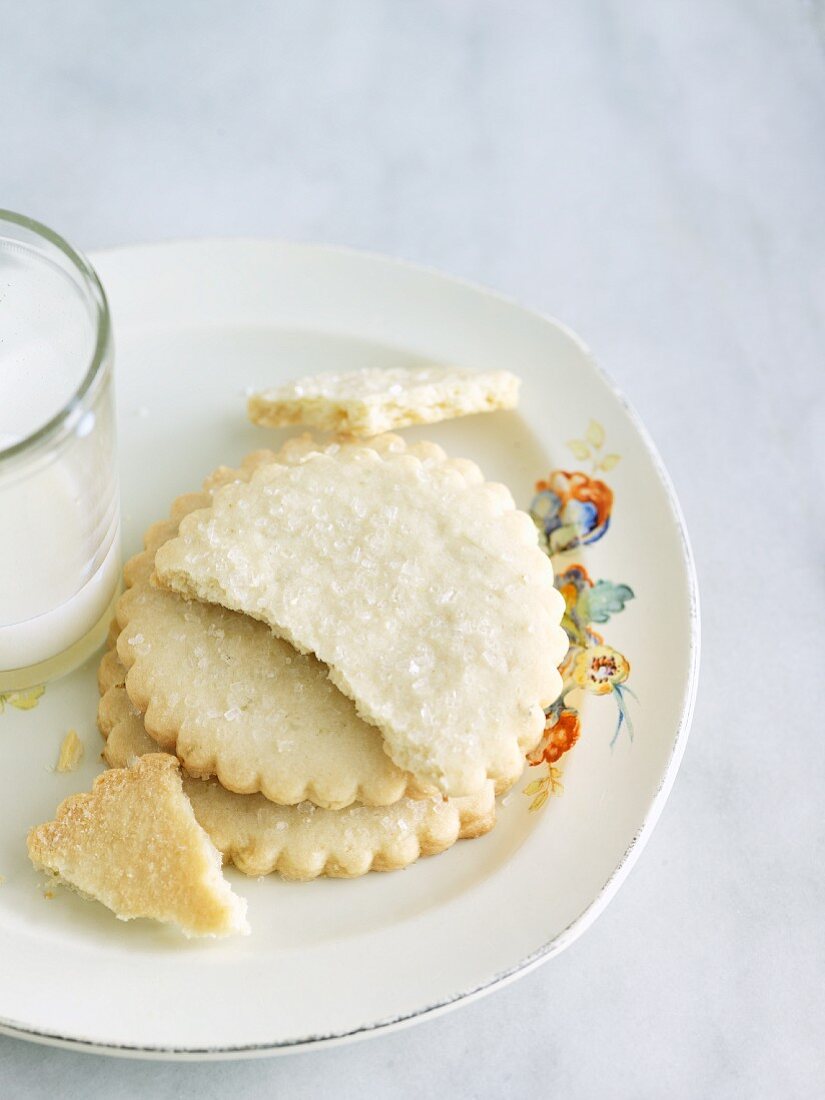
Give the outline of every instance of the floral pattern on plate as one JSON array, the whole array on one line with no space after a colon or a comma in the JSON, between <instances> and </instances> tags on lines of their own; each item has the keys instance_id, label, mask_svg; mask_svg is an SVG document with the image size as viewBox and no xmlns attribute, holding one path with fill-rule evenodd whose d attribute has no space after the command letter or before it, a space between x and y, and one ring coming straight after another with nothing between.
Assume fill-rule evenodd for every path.
<instances>
[{"instance_id":1,"label":"floral pattern on plate","mask_svg":"<svg viewBox=\"0 0 825 1100\"><path fill-rule=\"evenodd\" d=\"M526 785L523 793L531 798L530 811L540 810L552 794L562 790L559 759L575 745L581 734L580 710L567 697L578 690L596 696L612 695L617 708L617 722L610 744L612 748L624 727L632 741L633 727L627 696L636 698L627 683L631 671L629 659L607 643L592 624L604 625L635 596L630 586L604 579L593 580L584 564L562 562L556 558L601 540L609 529L614 499L613 489L592 474L611 471L620 461L618 453L604 453L605 431L597 421L591 420L584 438L567 443L577 459L591 461L591 473L557 469L538 482L529 513L537 526L542 547L552 560L556 571L556 585L566 602L562 623L571 644L560 670L564 685L560 696L546 711L546 724L541 742L527 757L530 767L545 767L545 774Z\"/></svg>"},{"instance_id":2,"label":"floral pattern on plate","mask_svg":"<svg viewBox=\"0 0 825 1100\"><path fill-rule=\"evenodd\" d=\"M30 710L36 707L45 690L44 684L23 690L15 690L7 692L0 692L0 715L4 711L6 704L20 710Z\"/></svg>"}]
</instances>

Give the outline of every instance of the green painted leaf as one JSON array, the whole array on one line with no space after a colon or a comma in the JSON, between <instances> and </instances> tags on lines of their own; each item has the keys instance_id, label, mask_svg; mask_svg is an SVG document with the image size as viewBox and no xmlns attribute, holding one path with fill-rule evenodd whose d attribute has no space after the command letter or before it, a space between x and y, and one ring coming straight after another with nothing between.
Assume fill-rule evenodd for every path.
<instances>
[{"instance_id":1,"label":"green painted leaf","mask_svg":"<svg viewBox=\"0 0 825 1100\"><path fill-rule=\"evenodd\" d=\"M531 803L529 807L530 811L537 811L541 809L547 801L549 797L549 792L546 789L536 796L536 797Z\"/></svg>"},{"instance_id":2,"label":"green painted leaf","mask_svg":"<svg viewBox=\"0 0 825 1100\"><path fill-rule=\"evenodd\" d=\"M621 460L621 456L614 453L612 453L605 456L599 465L600 469L606 472L608 472L614 468Z\"/></svg>"},{"instance_id":3,"label":"green painted leaf","mask_svg":"<svg viewBox=\"0 0 825 1100\"><path fill-rule=\"evenodd\" d=\"M587 460L591 455L590 449L584 441L580 440L571 440L566 443L575 457L580 460Z\"/></svg>"},{"instance_id":4,"label":"green painted leaf","mask_svg":"<svg viewBox=\"0 0 825 1100\"><path fill-rule=\"evenodd\" d=\"M45 686L41 685L24 690L14 691L6 695L6 701L12 706L20 710L29 710L35 707L45 691Z\"/></svg>"},{"instance_id":5,"label":"green painted leaf","mask_svg":"<svg viewBox=\"0 0 825 1100\"><path fill-rule=\"evenodd\" d=\"M586 439L594 448L598 449L603 445L605 436L604 428L598 421L591 419L586 432Z\"/></svg>"},{"instance_id":6,"label":"green painted leaf","mask_svg":"<svg viewBox=\"0 0 825 1100\"><path fill-rule=\"evenodd\" d=\"M580 622L602 624L608 622L611 616L622 611L627 601L635 597L630 586L600 579L590 588L585 588L580 592L576 606L576 615Z\"/></svg>"}]
</instances>

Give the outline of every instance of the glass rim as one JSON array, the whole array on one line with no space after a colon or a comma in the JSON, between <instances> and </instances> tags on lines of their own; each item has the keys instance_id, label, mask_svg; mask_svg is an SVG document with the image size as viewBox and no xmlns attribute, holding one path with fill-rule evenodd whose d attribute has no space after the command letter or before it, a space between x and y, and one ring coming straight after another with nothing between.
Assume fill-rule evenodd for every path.
<instances>
[{"instance_id":1,"label":"glass rim","mask_svg":"<svg viewBox=\"0 0 825 1100\"><path fill-rule=\"evenodd\" d=\"M69 261L90 293L95 312L96 338L90 362L81 380L59 410L41 426L8 447L0 447L0 468L8 460L14 460L36 449L39 445L55 438L77 410L82 408L84 400L93 389L104 367L111 336L110 312L105 292L96 271L83 254L74 248L61 236L42 223L30 217L0 208L0 222L20 226L57 248Z\"/></svg>"}]
</instances>

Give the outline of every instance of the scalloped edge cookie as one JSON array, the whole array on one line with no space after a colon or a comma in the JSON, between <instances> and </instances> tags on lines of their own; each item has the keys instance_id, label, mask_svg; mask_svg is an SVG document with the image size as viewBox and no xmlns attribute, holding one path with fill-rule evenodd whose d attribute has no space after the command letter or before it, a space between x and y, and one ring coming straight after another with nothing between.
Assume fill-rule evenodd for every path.
<instances>
[{"instance_id":1,"label":"scalloped edge cookie","mask_svg":"<svg viewBox=\"0 0 825 1100\"><path fill-rule=\"evenodd\" d=\"M183 790L190 800L197 820L226 859L247 875L258 876L275 872L286 878L305 882L320 876L356 878L370 871L401 870L421 857L442 853L458 840L482 836L495 825L495 798L492 784L475 797L446 801L439 798L404 799L388 807L353 806L339 810L326 810L307 802L294 806L278 806L258 794L235 794L214 781L183 777ZM123 686L115 683L101 698L97 722L106 742L102 757L110 766L119 768L157 748L144 728L140 712L132 705Z\"/></svg>"},{"instance_id":2,"label":"scalloped edge cookie","mask_svg":"<svg viewBox=\"0 0 825 1100\"><path fill-rule=\"evenodd\" d=\"M155 556L157 582L185 596L231 609L261 620L298 649L315 655L329 667L329 678L354 701L359 714L382 730L388 755L423 786L433 786L450 796L473 794L489 779L511 784L524 768L524 756L541 738L546 708L563 686L557 668L569 645L561 624L564 602L553 583L553 566L538 546L536 527L501 484L485 483L474 463L424 459L411 452L362 445L316 450L291 463L260 464L250 478L217 487L208 507L191 512Z\"/></svg>"},{"instance_id":3,"label":"scalloped edge cookie","mask_svg":"<svg viewBox=\"0 0 825 1100\"><path fill-rule=\"evenodd\" d=\"M173 593L150 584L155 552L177 532L179 522L192 510L210 502L210 490L249 479L257 468L274 460L297 464L319 447L308 435L290 441L278 455L264 449L247 456L239 468L221 467L207 478L205 491L183 494L172 503L169 519L153 524L145 534L145 549L127 562L123 574L127 589L118 602L118 656L127 670L126 687L130 697L144 716L145 728L161 749L178 755L188 773L203 778L216 776L224 787L237 793L261 793L271 801L290 806L308 800L328 809L339 809L358 801L366 805L390 805L403 797L423 796L427 793L414 778L397 767L385 753L381 731L358 716L352 702L329 681L326 669L313 657L299 653L259 622L212 605L190 603ZM444 462L444 452L434 445L421 444L414 447L422 462ZM376 441L379 448L394 453L407 451L403 439L388 435ZM99 673L102 690L110 686L114 660L104 656ZM285 687L279 696L272 670L278 669ZM203 698L192 703L193 685L203 684ZM204 674L191 661L200 649ZM324 446L333 450L353 445L345 441ZM270 716L282 712L285 730ZM261 731L274 729L274 737L267 743Z\"/></svg>"}]
</instances>

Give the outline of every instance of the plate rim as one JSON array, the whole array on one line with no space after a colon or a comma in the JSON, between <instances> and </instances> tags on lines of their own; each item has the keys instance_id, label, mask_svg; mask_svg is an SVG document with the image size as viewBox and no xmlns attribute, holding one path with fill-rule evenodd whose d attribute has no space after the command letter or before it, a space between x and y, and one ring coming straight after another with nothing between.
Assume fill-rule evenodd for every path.
<instances>
[{"instance_id":1,"label":"plate rim","mask_svg":"<svg viewBox=\"0 0 825 1100\"><path fill-rule=\"evenodd\" d=\"M691 726L698 687L701 641L698 575L685 520L672 480L653 440L636 409L584 341L575 331L552 315L470 279L449 274L432 265L408 261L385 253L342 245L295 241L282 238L244 235L171 238L92 250L88 255L93 267L98 257L107 258L128 253L184 246L237 245L271 246L303 253L334 254L392 265L454 284L540 319L562 331L581 351L599 378L623 408L642 443L662 488L679 541L688 594L688 672L679 720L673 738L670 755L660 783L641 824L619 862L594 899L565 928L520 961L479 984L421 1008L337 1032L256 1043L199 1047L149 1046L104 1042L37 1029L9 1018L0 1017L0 1034L55 1047L119 1057L151 1060L192 1061L247 1059L274 1056L348 1043L402 1029L443 1014L463 1004L473 1002L531 972L570 946L595 922L621 887L641 854L665 806L683 758Z\"/></svg>"}]
</instances>

